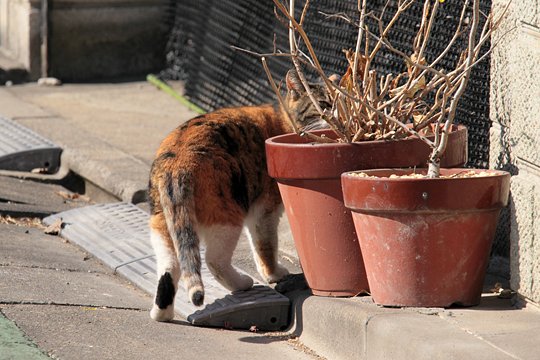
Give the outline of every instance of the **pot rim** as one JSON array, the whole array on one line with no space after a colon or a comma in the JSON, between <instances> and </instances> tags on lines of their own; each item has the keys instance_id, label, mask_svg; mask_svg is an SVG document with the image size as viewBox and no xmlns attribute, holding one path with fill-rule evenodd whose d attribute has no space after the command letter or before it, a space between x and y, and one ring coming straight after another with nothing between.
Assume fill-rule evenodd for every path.
<instances>
[{"instance_id":1,"label":"pot rim","mask_svg":"<svg viewBox=\"0 0 540 360\"><path fill-rule=\"evenodd\" d=\"M298 179L334 179L339 180L342 173L355 170L394 167L421 167L425 165L431 151L428 145L418 138L413 136L404 139L367 141L352 143L315 143L294 133L284 134L266 140L265 147L268 173L272 178L285 180ZM462 166L467 160L467 128L459 125L449 136L447 148L441 159L441 165L448 167ZM331 133L331 130L320 130L316 133Z\"/></svg>"},{"instance_id":2,"label":"pot rim","mask_svg":"<svg viewBox=\"0 0 540 360\"><path fill-rule=\"evenodd\" d=\"M352 175L348 172L342 174L341 179L345 206L351 210L357 212L441 212L464 211L483 211L503 208L508 203L510 180L510 173L500 170L460 168L442 169L441 174L453 174L465 171L488 172L494 175L479 177L449 178L414 178L362 177ZM393 173L400 173L405 174L420 170L419 169L375 169L357 171L369 174L383 174L387 176ZM421 169L423 173L428 169Z\"/></svg>"},{"instance_id":3,"label":"pot rim","mask_svg":"<svg viewBox=\"0 0 540 360\"><path fill-rule=\"evenodd\" d=\"M289 133L275 136L267 139L265 143L274 146L293 146L296 148L305 148L317 146L323 147L343 147L354 146L358 144L370 143L371 144L379 144L397 141L419 141L420 139L414 135L399 139L375 140L360 141L349 143L334 142L330 143L321 143L302 137L296 133ZM319 130L309 131L310 134L319 135L323 134L327 136L330 134L333 139L337 137L332 129L323 129ZM467 126L460 124L452 126L452 132L459 131L467 131ZM426 137L429 139L434 138L434 134ZM301 142L296 141L300 139Z\"/></svg>"},{"instance_id":4,"label":"pot rim","mask_svg":"<svg viewBox=\"0 0 540 360\"><path fill-rule=\"evenodd\" d=\"M346 178L361 181L379 181L402 182L419 182L423 181L427 182L436 181L448 181L465 180L470 181L476 179L492 178L502 176L512 176L509 172L503 170L493 169L465 168L441 168L441 173L452 174L473 171L477 173L483 172L493 174L491 175L485 176L446 178L403 178L399 177L391 178L387 175L406 175L411 173L423 174L427 174L428 168L420 168L390 168L372 169L349 171L341 174L341 179ZM374 177L363 177L351 175L355 173L364 173ZM383 176L371 175L372 174L382 173L388 174Z\"/></svg>"}]
</instances>

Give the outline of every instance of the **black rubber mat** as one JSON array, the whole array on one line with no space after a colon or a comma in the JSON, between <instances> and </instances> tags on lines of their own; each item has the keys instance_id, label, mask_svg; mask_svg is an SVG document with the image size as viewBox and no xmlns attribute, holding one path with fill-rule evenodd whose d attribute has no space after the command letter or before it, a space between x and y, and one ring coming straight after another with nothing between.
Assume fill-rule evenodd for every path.
<instances>
[{"instance_id":1,"label":"black rubber mat","mask_svg":"<svg viewBox=\"0 0 540 360\"><path fill-rule=\"evenodd\" d=\"M54 144L50 141L29 129L10 120L0 116L0 170L5 170L29 172L38 168L40 173L54 173L60 168L60 158L62 149Z\"/></svg>"}]
</instances>

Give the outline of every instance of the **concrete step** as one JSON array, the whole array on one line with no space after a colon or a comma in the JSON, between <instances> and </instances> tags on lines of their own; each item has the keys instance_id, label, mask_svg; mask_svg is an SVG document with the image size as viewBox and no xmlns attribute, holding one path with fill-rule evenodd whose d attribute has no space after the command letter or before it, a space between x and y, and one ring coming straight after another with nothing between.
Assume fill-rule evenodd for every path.
<instances>
[{"instance_id":1,"label":"concrete step","mask_svg":"<svg viewBox=\"0 0 540 360\"><path fill-rule=\"evenodd\" d=\"M30 180L0 175L0 215L4 214L13 217L35 217L42 218L50 215L54 213L64 211L78 207L88 205L89 199L72 192L58 184L46 184Z\"/></svg>"}]
</instances>

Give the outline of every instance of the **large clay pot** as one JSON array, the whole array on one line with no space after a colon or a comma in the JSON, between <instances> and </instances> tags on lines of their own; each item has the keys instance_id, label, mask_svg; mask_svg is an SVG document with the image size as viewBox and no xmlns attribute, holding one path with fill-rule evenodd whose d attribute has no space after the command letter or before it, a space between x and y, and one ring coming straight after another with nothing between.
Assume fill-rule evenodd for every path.
<instances>
[{"instance_id":1,"label":"large clay pot","mask_svg":"<svg viewBox=\"0 0 540 360\"><path fill-rule=\"evenodd\" d=\"M361 177L346 173L341 176L345 205L351 210L365 264L370 289L374 302L381 305L394 306L445 307L455 304L466 306L477 305L480 301L484 278L501 207L507 204L509 192L510 173L493 170L441 169L441 175L450 175L469 171L488 173L490 176L457 178L387 178L392 174L410 174L412 170L364 170L370 177ZM417 172L425 175L425 169Z\"/></svg>"},{"instance_id":2,"label":"large clay pot","mask_svg":"<svg viewBox=\"0 0 540 360\"><path fill-rule=\"evenodd\" d=\"M340 143L314 143L304 137L292 133L267 139L266 144L267 161L269 174L277 180L301 264L308 284L315 295L328 296L353 296L368 290L368 284L362 258L350 212L343 204L340 176L344 172L362 169L394 167L424 167L430 152L428 146L415 137L392 141L373 141L350 144ZM465 127L458 127L450 134L448 146L442 161L443 166L462 166L467 160L467 131ZM318 131L317 133L332 136L332 131Z\"/></svg>"}]
</instances>

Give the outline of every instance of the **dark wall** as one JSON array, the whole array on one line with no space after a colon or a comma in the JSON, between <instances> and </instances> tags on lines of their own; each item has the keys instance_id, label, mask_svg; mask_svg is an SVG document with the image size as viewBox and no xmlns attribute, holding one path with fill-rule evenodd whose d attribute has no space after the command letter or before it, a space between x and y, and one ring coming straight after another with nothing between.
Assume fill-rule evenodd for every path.
<instances>
[{"instance_id":1,"label":"dark wall","mask_svg":"<svg viewBox=\"0 0 540 360\"><path fill-rule=\"evenodd\" d=\"M65 81L86 81L143 75L153 71L158 71L165 66L164 52L169 29L166 23L168 4L165 0L118 0L86 2L67 0L49 1L49 75Z\"/></svg>"}]
</instances>

